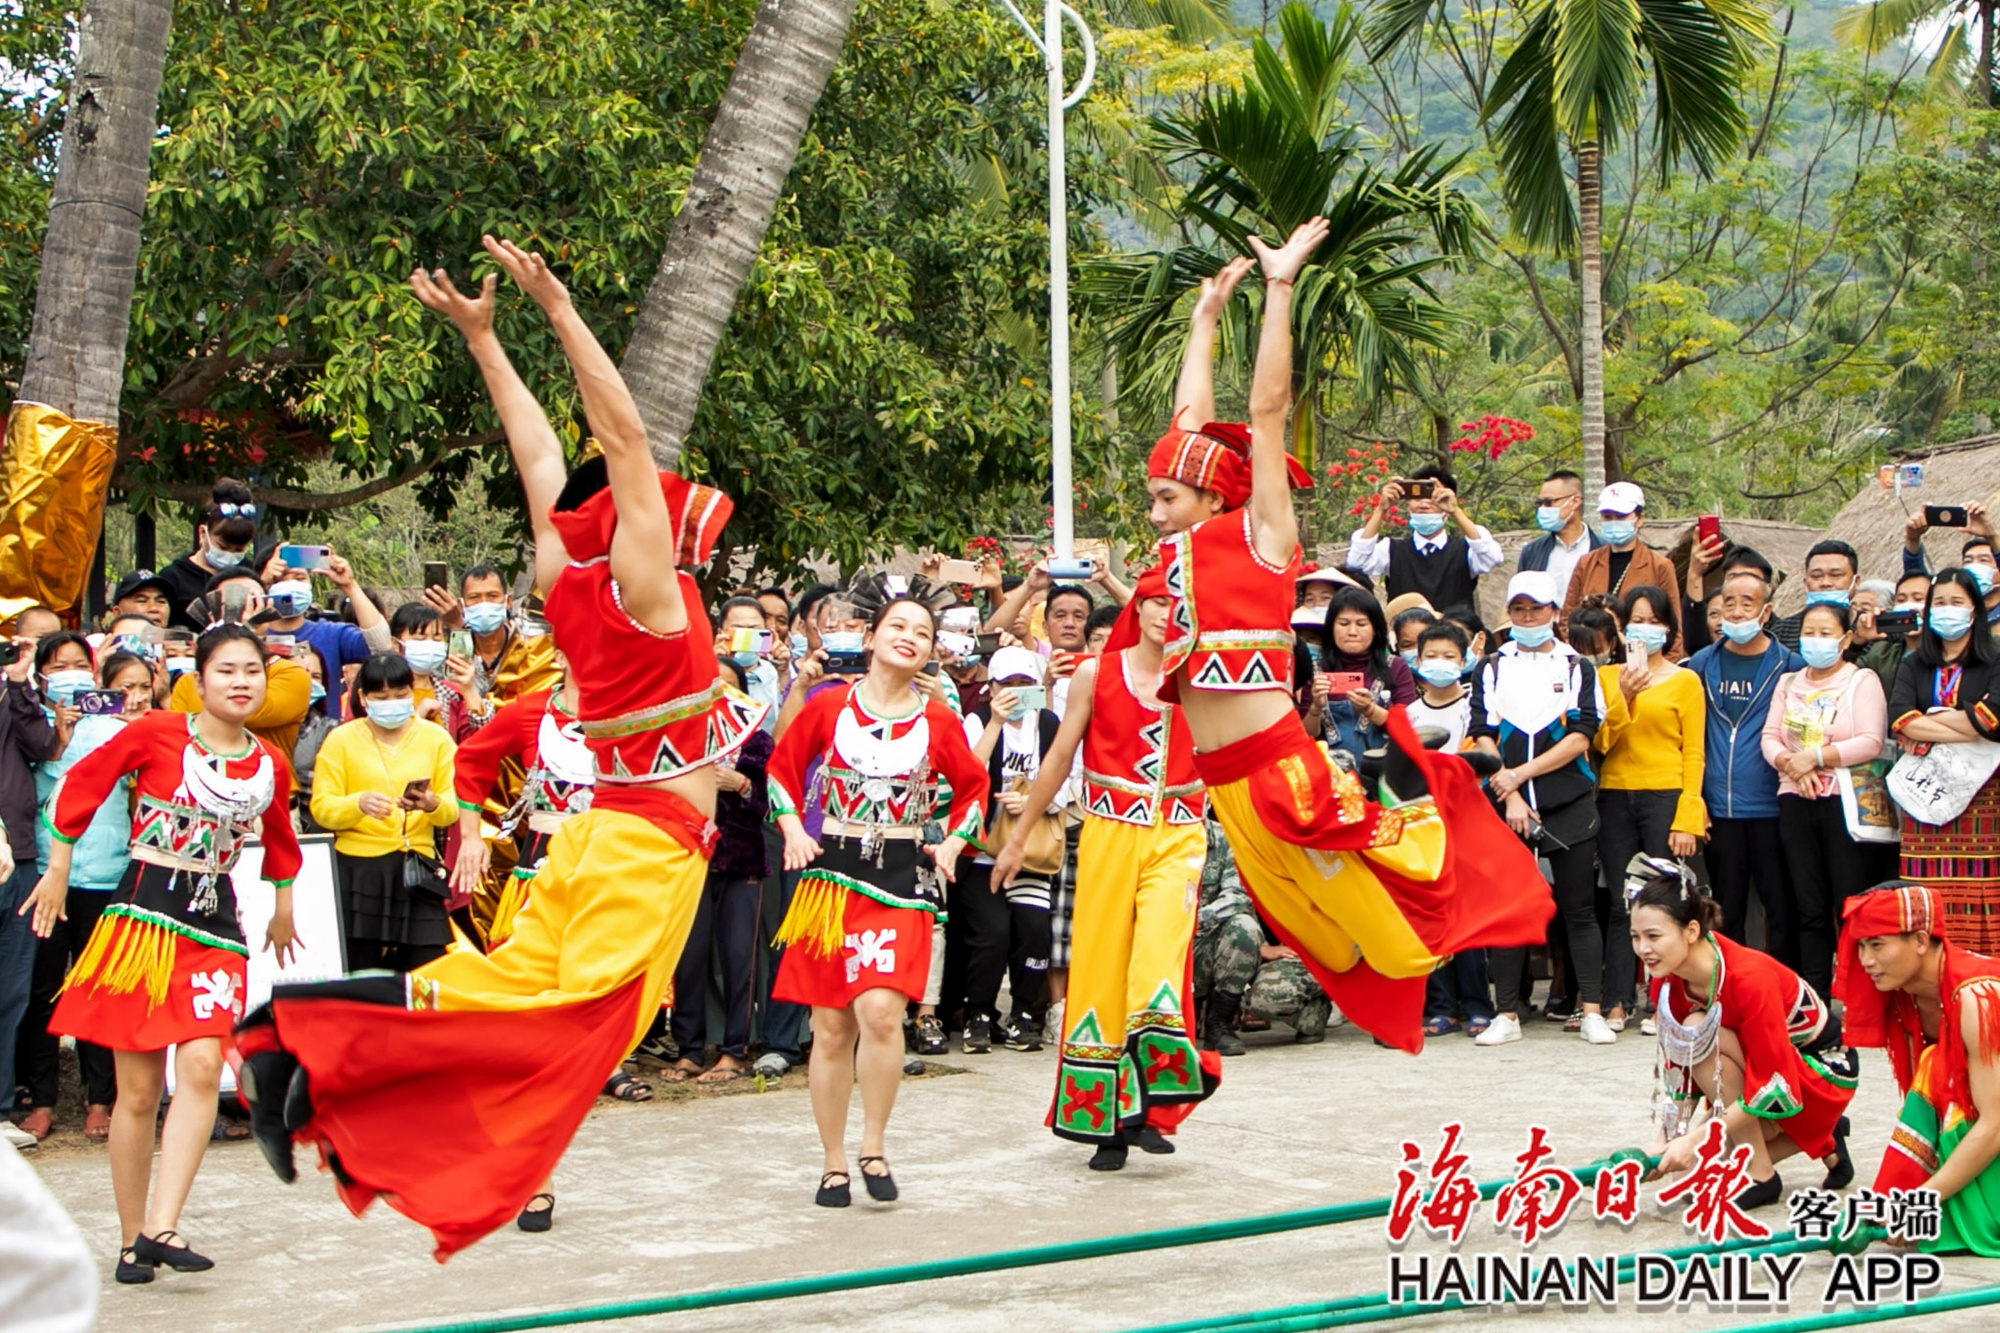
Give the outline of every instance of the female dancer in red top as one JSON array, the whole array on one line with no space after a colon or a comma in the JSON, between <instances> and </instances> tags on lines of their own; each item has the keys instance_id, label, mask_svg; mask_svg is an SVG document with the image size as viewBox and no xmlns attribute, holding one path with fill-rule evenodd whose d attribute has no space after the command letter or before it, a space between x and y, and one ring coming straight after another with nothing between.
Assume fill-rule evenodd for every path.
<instances>
[{"instance_id":1,"label":"female dancer in red top","mask_svg":"<svg viewBox=\"0 0 2000 1333\"><path fill-rule=\"evenodd\" d=\"M221 625L201 636L195 652L199 714L147 712L69 770L50 799L45 816L52 835L48 869L24 906L38 935L47 937L64 910L74 844L127 773L137 789L129 870L66 980L49 1028L114 1050L118 1092L108 1144L123 1241L115 1273L118 1283L148 1283L161 1263L178 1271L203 1271L214 1265L181 1241L175 1228L215 1123L223 1046L244 1008L247 946L240 928L231 874L244 841L254 834L262 840L262 876L276 885L276 905L264 942L285 963L293 946L291 886L302 859L289 819L289 772L285 759L243 725L264 703L266 654L256 633L240 625ZM168 1045L176 1046L177 1090L160 1135L157 1187L148 1201L156 1119Z\"/></svg>"},{"instance_id":2,"label":"female dancer in red top","mask_svg":"<svg viewBox=\"0 0 2000 1333\"><path fill-rule=\"evenodd\" d=\"M871 1198L892 1201L898 1194L882 1150L885 1129L901 1078L905 1002L922 1002L930 963L932 923L944 906L935 875L951 881L958 856L979 834L988 785L986 769L968 750L960 720L941 703L926 702L913 682L931 655L935 627L931 610L918 601L896 598L876 612L867 638L868 670L858 683L820 690L779 735L767 772L771 810L784 835L784 869L804 871L775 941L789 944L773 989L774 999L812 1006L814 1039L809 1070L814 1113L824 1150L824 1169L815 1201L822 1206L845 1207L852 1199L843 1137L857 1071L865 1114L859 1167ZM935 846L921 841L941 784L950 786L951 803L944 836ZM824 805L825 819L818 841L807 834L801 815L814 801ZM824 760L809 788L803 777L813 759Z\"/></svg>"},{"instance_id":3,"label":"female dancer in red top","mask_svg":"<svg viewBox=\"0 0 2000 1333\"><path fill-rule=\"evenodd\" d=\"M1734 1200L1743 1209L1777 1202L1783 1194L1775 1163L1800 1152L1826 1160L1825 1189L1845 1188L1855 1174L1846 1147L1846 1109L1855 1092L1854 1054L1842 1048L1840 1021L1801 977L1765 954L1716 934L1723 909L1694 885L1691 874L1676 862L1642 855L1632 860L1630 927L1634 950L1651 980L1658 1032L1663 1132L1668 1142L1653 1178L1684 1172L1695 1164L1697 1105L1703 1098L1723 1119L1731 1143L1751 1146L1751 1185Z\"/></svg>"}]
</instances>

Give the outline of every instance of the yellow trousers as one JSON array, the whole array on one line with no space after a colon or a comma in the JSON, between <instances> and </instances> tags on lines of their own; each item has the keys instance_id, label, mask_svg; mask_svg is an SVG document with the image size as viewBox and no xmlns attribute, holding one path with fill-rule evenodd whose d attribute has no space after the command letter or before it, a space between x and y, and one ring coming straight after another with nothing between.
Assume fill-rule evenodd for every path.
<instances>
[{"instance_id":1,"label":"yellow trousers","mask_svg":"<svg viewBox=\"0 0 2000 1333\"><path fill-rule=\"evenodd\" d=\"M1389 846L1349 851L1327 851L1302 847L1273 836L1256 814L1247 780L1208 789L1209 802L1229 838L1239 873L1260 909L1289 941L1329 971L1345 973L1365 958L1374 970L1391 979L1427 976L1440 961L1423 943L1398 903L1371 868L1371 862L1413 881L1435 881L1444 865L1445 829L1430 805L1405 808L1402 838Z\"/></svg>"},{"instance_id":2,"label":"yellow trousers","mask_svg":"<svg viewBox=\"0 0 2000 1333\"><path fill-rule=\"evenodd\" d=\"M1201 824L1141 826L1086 813L1081 831L1063 1037L1051 1126L1059 1136L1098 1144L1116 1138L1122 1125L1146 1122L1148 1109L1198 1102L1213 1088L1203 1076L1184 1004L1206 841Z\"/></svg>"},{"instance_id":3,"label":"yellow trousers","mask_svg":"<svg viewBox=\"0 0 2000 1333\"><path fill-rule=\"evenodd\" d=\"M708 861L643 818L623 812L590 810L570 818L556 833L508 940L486 955L470 949L455 950L410 974L413 1006L444 1010L518 1011L603 997L644 976L632 1045L643 1037L666 991L692 925L706 876Z\"/></svg>"}]
</instances>

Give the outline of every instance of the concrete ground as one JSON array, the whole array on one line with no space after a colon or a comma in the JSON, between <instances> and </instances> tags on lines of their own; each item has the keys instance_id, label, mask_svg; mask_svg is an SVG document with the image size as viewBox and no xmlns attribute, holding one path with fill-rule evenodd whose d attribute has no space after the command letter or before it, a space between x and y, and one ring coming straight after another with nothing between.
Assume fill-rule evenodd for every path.
<instances>
[{"instance_id":1,"label":"concrete ground","mask_svg":"<svg viewBox=\"0 0 2000 1333\"><path fill-rule=\"evenodd\" d=\"M181 1224L191 1243L218 1261L210 1274L162 1274L151 1287L117 1288L109 1277L118 1232L102 1148L85 1145L73 1120L31 1160L80 1225L103 1265L102 1329L173 1333L388 1329L927 1261L1388 1196L1405 1135L1431 1148L1444 1121L1461 1119L1475 1179L1506 1178L1532 1124L1547 1126L1562 1163L1582 1164L1648 1138L1653 1041L1632 1028L1611 1048L1594 1048L1536 1019L1523 1043L1478 1050L1460 1033L1433 1042L1420 1059L1381 1049L1350 1027L1315 1047L1292 1046L1285 1028L1254 1037L1250 1054L1226 1062L1224 1086L1186 1125L1174 1157L1134 1157L1122 1175L1088 1173L1087 1150L1044 1131L1053 1053L949 1057L960 1073L905 1082L887 1145L904 1198L892 1206L858 1202L844 1213L811 1206L821 1158L800 1073L767 1093L705 1094L636 1106L598 1103L559 1169L557 1223L547 1236L499 1232L442 1267L430 1260L427 1234L384 1207L357 1221L341 1208L324 1176L281 1187L248 1143L214 1146ZM1238 1241L590 1326L674 1330L1123 1330L1382 1291L1389 1251L1378 1221ZM1678 1222L1646 1215L1629 1231L1593 1223L1586 1212L1541 1249L1569 1255L1665 1249L1692 1243ZM1871 1051L1852 1117L1862 1181L1872 1178L1896 1104L1885 1062ZM1831 1261L1813 1256L1800 1280L1807 1296L1786 1312L1742 1314L1703 1309L1646 1316L1652 1329L1715 1329L1819 1313L1818 1286ZM1444 1315L1426 1321L1435 1328L1495 1327L1525 1318L1581 1331L1618 1329L1634 1311L1629 1287L1621 1310ZM1946 1260L1946 1290L2000 1283L2000 1261ZM1927 1329L2000 1327L2000 1306L1936 1317ZM1511 1239L1484 1230L1489 1204L1463 1250L1519 1253ZM1787 1185L1818 1185L1818 1168L1792 1164ZM450 1124L411 1124L411 1134L452 1133ZM1787 1225L1782 1207L1759 1213L1775 1231Z\"/></svg>"}]
</instances>

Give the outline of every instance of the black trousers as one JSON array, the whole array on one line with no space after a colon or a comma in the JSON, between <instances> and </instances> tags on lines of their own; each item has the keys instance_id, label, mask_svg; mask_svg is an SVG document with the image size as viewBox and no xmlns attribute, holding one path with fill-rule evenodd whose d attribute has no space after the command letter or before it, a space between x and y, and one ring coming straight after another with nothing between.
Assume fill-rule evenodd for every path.
<instances>
[{"instance_id":1,"label":"black trousers","mask_svg":"<svg viewBox=\"0 0 2000 1333\"><path fill-rule=\"evenodd\" d=\"M1006 900L1009 923L1008 976L1014 1014L1038 1027L1046 1014L1048 1002L1047 975L1053 943L1053 921L1050 909L1051 885L1044 879L1017 878L1012 886L999 895Z\"/></svg>"},{"instance_id":2,"label":"black trousers","mask_svg":"<svg viewBox=\"0 0 2000 1333\"><path fill-rule=\"evenodd\" d=\"M1816 799L1781 794L1778 799L1780 841L1795 898L1800 974L1823 997L1829 997L1843 904L1848 898L1874 887L1880 862L1874 847L1855 843L1847 829L1839 795Z\"/></svg>"},{"instance_id":3,"label":"black trousers","mask_svg":"<svg viewBox=\"0 0 2000 1333\"><path fill-rule=\"evenodd\" d=\"M1669 857L1668 837L1681 793L1672 790L1634 791L1603 789L1597 794L1600 823L1598 846L1607 891L1602 900L1604 952L1604 1007L1633 1009L1638 964L1630 943L1629 915L1623 888L1626 867L1635 854Z\"/></svg>"},{"instance_id":4,"label":"black trousers","mask_svg":"<svg viewBox=\"0 0 2000 1333\"><path fill-rule=\"evenodd\" d=\"M30 1089L25 1107L55 1107L59 1088L59 1038L49 1031L57 994L74 959L81 953L104 908L113 900L111 892L71 891L66 901L67 920L58 920L49 938L36 941L28 1005L17 1034L17 1082ZM87 1104L108 1106L115 1101L115 1060L110 1048L79 1041L77 1050Z\"/></svg>"},{"instance_id":5,"label":"black trousers","mask_svg":"<svg viewBox=\"0 0 2000 1333\"><path fill-rule=\"evenodd\" d=\"M1568 947L1572 971L1570 985L1580 1003L1598 1004L1603 997L1604 942L1595 910L1597 839L1583 839L1566 849L1546 853L1559 920ZM1490 949L1489 960L1495 991L1495 1012L1520 1015L1527 956L1526 948Z\"/></svg>"},{"instance_id":6,"label":"black trousers","mask_svg":"<svg viewBox=\"0 0 2000 1333\"><path fill-rule=\"evenodd\" d=\"M1764 907L1767 930L1763 950L1797 970L1799 961L1793 896L1787 877L1778 817L1763 819L1711 819L1707 857L1715 894L1724 911L1723 933L1738 943L1746 943L1745 926L1750 892L1753 885Z\"/></svg>"},{"instance_id":7,"label":"black trousers","mask_svg":"<svg viewBox=\"0 0 2000 1333\"><path fill-rule=\"evenodd\" d=\"M939 1008L946 1016L962 1006L966 1024L979 1017L996 1019L999 988L1009 969L1012 920L1006 895L991 890L991 866L960 860L956 881L948 890L946 970Z\"/></svg>"},{"instance_id":8,"label":"black trousers","mask_svg":"<svg viewBox=\"0 0 2000 1333\"><path fill-rule=\"evenodd\" d=\"M747 1058L750 1035L752 995L763 884L757 880L728 878L711 874L705 884L690 932L674 974L673 1039L685 1057L700 1058L708 1037L707 1003L712 962L719 979L723 1021L719 1053L740 1060Z\"/></svg>"}]
</instances>

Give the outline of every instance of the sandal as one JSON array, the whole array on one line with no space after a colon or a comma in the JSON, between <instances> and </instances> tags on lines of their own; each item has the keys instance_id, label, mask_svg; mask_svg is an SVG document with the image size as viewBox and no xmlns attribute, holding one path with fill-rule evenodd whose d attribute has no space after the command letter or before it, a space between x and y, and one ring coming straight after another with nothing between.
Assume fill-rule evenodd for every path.
<instances>
[{"instance_id":1,"label":"sandal","mask_svg":"<svg viewBox=\"0 0 2000 1333\"><path fill-rule=\"evenodd\" d=\"M1581 1032L1583 1019L1583 1014L1579 1012L1566 1018L1563 1023L1563 1032L1572 1034Z\"/></svg>"},{"instance_id":2,"label":"sandal","mask_svg":"<svg viewBox=\"0 0 2000 1333\"><path fill-rule=\"evenodd\" d=\"M740 1065L728 1066L719 1063L693 1080L698 1086L713 1087L737 1081L749 1077L749 1071Z\"/></svg>"},{"instance_id":3,"label":"sandal","mask_svg":"<svg viewBox=\"0 0 2000 1333\"><path fill-rule=\"evenodd\" d=\"M688 1083L702 1073L702 1066L684 1059L672 1066L663 1070L661 1076L662 1082L672 1084Z\"/></svg>"},{"instance_id":4,"label":"sandal","mask_svg":"<svg viewBox=\"0 0 2000 1333\"><path fill-rule=\"evenodd\" d=\"M90 1104L87 1109L84 1130L86 1139L97 1142L104 1142L108 1140L111 1126L111 1107L103 1104Z\"/></svg>"},{"instance_id":5,"label":"sandal","mask_svg":"<svg viewBox=\"0 0 2000 1333\"><path fill-rule=\"evenodd\" d=\"M823 1172L814 1203L821 1207L844 1208L851 1205L851 1183L849 1173L843 1170ZM839 1183L835 1185L828 1183L837 1179Z\"/></svg>"},{"instance_id":6,"label":"sandal","mask_svg":"<svg viewBox=\"0 0 2000 1333\"><path fill-rule=\"evenodd\" d=\"M1423 1033L1428 1037L1440 1037L1456 1030L1459 1025L1456 1019L1443 1015L1439 1015L1426 1020L1423 1025Z\"/></svg>"},{"instance_id":7,"label":"sandal","mask_svg":"<svg viewBox=\"0 0 2000 1333\"><path fill-rule=\"evenodd\" d=\"M621 1069L608 1079L601 1094L622 1102L633 1103L650 1102L655 1094L649 1085Z\"/></svg>"},{"instance_id":8,"label":"sandal","mask_svg":"<svg viewBox=\"0 0 2000 1333\"><path fill-rule=\"evenodd\" d=\"M211 1142L236 1141L251 1138L251 1130L249 1125L233 1120L226 1115L218 1114L211 1132Z\"/></svg>"},{"instance_id":9,"label":"sandal","mask_svg":"<svg viewBox=\"0 0 2000 1333\"><path fill-rule=\"evenodd\" d=\"M897 1200L898 1190L884 1157L877 1155L872 1156L864 1155L859 1158L862 1178L870 1198L880 1202L887 1202ZM882 1164L883 1170L879 1175L869 1172L867 1168L871 1162Z\"/></svg>"},{"instance_id":10,"label":"sandal","mask_svg":"<svg viewBox=\"0 0 2000 1333\"><path fill-rule=\"evenodd\" d=\"M1465 1029L1469 1037L1476 1037L1485 1032L1490 1026L1492 1020L1484 1018L1475 1018L1468 1021Z\"/></svg>"},{"instance_id":11,"label":"sandal","mask_svg":"<svg viewBox=\"0 0 2000 1333\"><path fill-rule=\"evenodd\" d=\"M31 1135L39 1142L47 1139L53 1131L56 1123L54 1109L50 1107L35 1107L16 1126L23 1132Z\"/></svg>"},{"instance_id":12,"label":"sandal","mask_svg":"<svg viewBox=\"0 0 2000 1333\"><path fill-rule=\"evenodd\" d=\"M533 1194L517 1218L517 1228L522 1232L539 1233L548 1232L552 1227L555 1198L552 1192L543 1191ZM546 1199L546 1206L538 1208L535 1204Z\"/></svg>"}]
</instances>

